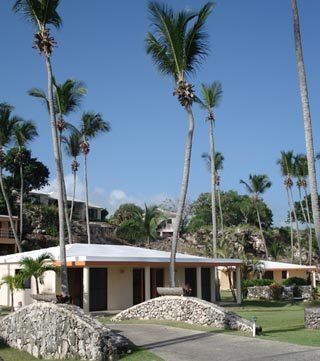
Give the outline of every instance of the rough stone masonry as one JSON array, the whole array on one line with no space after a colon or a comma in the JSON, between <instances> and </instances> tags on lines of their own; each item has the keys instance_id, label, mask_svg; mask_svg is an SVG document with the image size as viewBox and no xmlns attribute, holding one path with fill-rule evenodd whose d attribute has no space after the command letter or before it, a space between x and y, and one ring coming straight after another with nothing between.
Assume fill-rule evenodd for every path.
<instances>
[{"instance_id":1,"label":"rough stone masonry","mask_svg":"<svg viewBox=\"0 0 320 361\"><path fill-rule=\"evenodd\" d=\"M147 320L163 320L178 321L198 325L211 326L213 327L251 332L253 327L253 323L217 305L197 298L178 296L163 296L146 301L121 312L112 318L113 321L117 321L134 319ZM257 326L257 331L260 332L261 328Z\"/></svg>"},{"instance_id":2,"label":"rough stone masonry","mask_svg":"<svg viewBox=\"0 0 320 361\"><path fill-rule=\"evenodd\" d=\"M96 361L117 360L120 354L127 351L128 345L128 341L123 337L115 334L105 326L85 313L77 306L62 304L57 304L42 302L37 302L23 308L3 318L0 323L0 337L4 343L19 350L27 352L37 358L59 359L66 358L75 358L79 360L92 360Z\"/></svg>"}]
</instances>

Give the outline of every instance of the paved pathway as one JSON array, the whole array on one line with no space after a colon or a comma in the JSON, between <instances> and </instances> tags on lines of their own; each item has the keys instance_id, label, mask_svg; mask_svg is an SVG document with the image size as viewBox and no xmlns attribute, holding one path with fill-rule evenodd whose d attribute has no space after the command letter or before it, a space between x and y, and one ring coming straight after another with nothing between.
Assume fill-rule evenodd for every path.
<instances>
[{"instance_id":1,"label":"paved pathway","mask_svg":"<svg viewBox=\"0 0 320 361\"><path fill-rule=\"evenodd\" d=\"M249 338L249 337L236 336L228 334L210 333L164 326L160 325L140 324L121 324L107 325L113 330L124 335L134 343L151 351L162 358L166 361L247 361L251 360L260 361L320 361L320 348L295 345L273 341Z\"/></svg>"}]
</instances>

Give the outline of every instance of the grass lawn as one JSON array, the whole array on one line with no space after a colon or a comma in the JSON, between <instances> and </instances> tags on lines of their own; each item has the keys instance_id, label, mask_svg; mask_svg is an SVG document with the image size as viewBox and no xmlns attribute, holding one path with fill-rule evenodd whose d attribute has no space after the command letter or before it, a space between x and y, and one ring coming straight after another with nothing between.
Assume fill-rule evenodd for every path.
<instances>
[{"instance_id":1,"label":"grass lawn","mask_svg":"<svg viewBox=\"0 0 320 361\"><path fill-rule=\"evenodd\" d=\"M304 309L307 305L300 303L293 304L285 302L248 301L244 301L242 306L228 308L241 316L250 320L255 316L257 317L257 323L262 326L263 334L259 337L273 340L312 346L320 346L320 330L310 330L304 328Z\"/></svg>"}]
</instances>

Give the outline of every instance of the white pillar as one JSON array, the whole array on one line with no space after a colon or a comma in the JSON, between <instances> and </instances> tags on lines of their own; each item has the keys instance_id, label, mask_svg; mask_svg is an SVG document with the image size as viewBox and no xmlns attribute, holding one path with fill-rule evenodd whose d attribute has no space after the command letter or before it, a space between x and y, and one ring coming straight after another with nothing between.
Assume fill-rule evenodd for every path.
<instances>
[{"instance_id":1,"label":"white pillar","mask_svg":"<svg viewBox=\"0 0 320 361\"><path fill-rule=\"evenodd\" d=\"M88 267L84 267L83 270L83 308L84 312L89 313L90 309L90 268Z\"/></svg>"},{"instance_id":2,"label":"white pillar","mask_svg":"<svg viewBox=\"0 0 320 361\"><path fill-rule=\"evenodd\" d=\"M150 266L148 266L144 268L145 274L145 300L149 300L151 297L150 280Z\"/></svg>"},{"instance_id":3,"label":"white pillar","mask_svg":"<svg viewBox=\"0 0 320 361\"><path fill-rule=\"evenodd\" d=\"M197 267L196 271L197 287L197 298L202 299L202 282L201 267Z\"/></svg>"},{"instance_id":4,"label":"white pillar","mask_svg":"<svg viewBox=\"0 0 320 361\"><path fill-rule=\"evenodd\" d=\"M240 266L237 266L236 269L236 281L237 299L237 303L240 304L242 303L242 299L241 282L241 270Z\"/></svg>"},{"instance_id":5,"label":"white pillar","mask_svg":"<svg viewBox=\"0 0 320 361\"><path fill-rule=\"evenodd\" d=\"M211 267L210 270L210 283L211 297L211 302L214 303L216 302L216 269L215 267Z\"/></svg>"},{"instance_id":6,"label":"white pillar","mask_svg":"<svg viewBox=\"0 0 320 361\"><path fill-rule=\"evenodd\" d=\"M312 271L312 287L315 288L317 287L316 282L316 272L314 271Z\"/></svg>"}]
</instances>

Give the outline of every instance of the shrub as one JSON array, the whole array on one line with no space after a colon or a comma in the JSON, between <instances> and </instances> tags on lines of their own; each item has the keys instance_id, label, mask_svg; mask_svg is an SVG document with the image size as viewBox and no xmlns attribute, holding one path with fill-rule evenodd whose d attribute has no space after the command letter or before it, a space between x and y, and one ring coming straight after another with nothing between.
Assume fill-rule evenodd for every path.
<instances>
[{"instance_id":1,"label":"shrub","mask_svg":"<svg viewBox=\"0 0 320 361\"><path fill-rule=\"evenodd\" d=\"M282 282L282 285L286 287L295 285L297 286L301 286L308 285L308 281L305 279L297 277L290 277Z\"/></svg>"},{"instance_id":2,"label":"shrub","mask_svg":"<svg viewBox=\"0 0 320 361\"><path fill-rule=\"evenodd\" d=\"M274 280L266 279L254 279L252 280L243 280L242 283L242 288L243 296L246 297L248 292L248 287L261 286L269 286L273 284L275 284L275 282Z\"/></svg>"},{"instance_id":3,"label":"shrub","mask_svg":"<svg viewBox=\"0 0 320 361\"><path fill-rule=\"evenodd\" d=\"M281 300L282 293L283 291L283 287L280 285L276 283L274 283L270 285L272 299L277 301L280 300Z\"/></svg>"}]
</instances>

